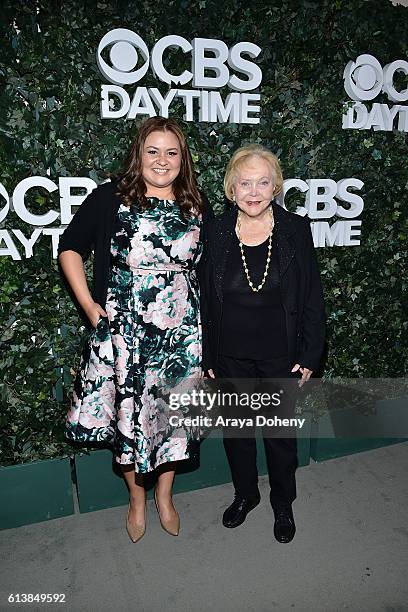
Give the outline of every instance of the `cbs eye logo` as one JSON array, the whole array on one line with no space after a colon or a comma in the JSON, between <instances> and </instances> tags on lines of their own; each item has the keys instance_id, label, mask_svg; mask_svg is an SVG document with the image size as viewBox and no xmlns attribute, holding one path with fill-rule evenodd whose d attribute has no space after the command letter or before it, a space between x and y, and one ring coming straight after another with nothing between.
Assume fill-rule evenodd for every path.
<instances>
[{"instance_id":1,"label":"cbs eye logo","mask_svg":"<svg viewBox=\"0 0 408 612\"><path fill-rule=\"evenodd\" d=\"M351 61L346 65L343 76L345 90L351 99L362 101L372 100L378 96L381 91L387 94L388 98L394 102L402 102L408 100L408 88L400 91L397 91L394 85L394 76L396 72L401 72L408 76L408 62L404 60L398 60L388 64L383 68L380 63L374 56L368 54L364 54L357 57L356 61Z\"/></svg>"},{"instance_id":2,"label":"cbs eye logo","mask_svg":"<svg viewBox=\"0 0 408 612\"><path fill-rule=\"evenodd\" d=\"M112 83L119 86L134 84L145 76L150 66L155 77L165 83L183 86L192 81L193 87L200 88L204 87L219 88L228 84L235 91L249 91L257 88L262 80L262 72L259 66L250 60L259 56L261 48L250 42L237 42L230 49L222 40L202 38L194 38L191 42L179 35L167 35L158 40L153 47L150 54L148 47L141 37L131 30L120 28L109 31L100 41L97 51L97 64L102 74ZM168 49L180 49L183 53L191 55L191 70L185 70L180 74L173 74L167 70L164 55ZM101 54L110 46L109 57L111 64L110 66ZM242 79L235 74L237 72L243 74L246 78ZM140 54L143 64L137 68ZM207 70L211 71L215 76L206 75ZM249 61L245 56L249 56Z\"/></svg>"},{"instance_id":3,"label":"cbs eye logo","mask_svg":"<svg viewBox=\"0 0 408 612\"><path fill-rule=\"evenodd\" d=\"M98 46L97 53L97 60L98 66L103 75L111 82L117 85L127 85L135 83L144 77L148 70L149 66L149 51L145 43L142 38L131 30L119 28L111 31L104 35ZM112 67L103 59L102 54L103 50L111 44L109 55ZM140 69L134 70L138 63L139 59L139 52L142 57L144 62Z\"/></svg>"}]
</instances>

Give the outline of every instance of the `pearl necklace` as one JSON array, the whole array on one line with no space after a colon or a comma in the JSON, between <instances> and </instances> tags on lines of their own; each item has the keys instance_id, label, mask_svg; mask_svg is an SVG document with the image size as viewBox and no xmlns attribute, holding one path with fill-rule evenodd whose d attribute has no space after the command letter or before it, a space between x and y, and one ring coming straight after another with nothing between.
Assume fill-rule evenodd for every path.
<instances>
[{"instance_id":1,"label":"pearl necklace","mask_svg":"<svg viewBox=\"0 0 408 612\"><path fill-rule=\"evenodd\" d=\"M257 292L261 290L266 280L269 268L271 256L272 244L272 236L274 227L274 223L273 210L271 205L270 209L271 215L271 228L269 237L267 258L264 272L261 283L256 287L254 285L251 280L244 252L243 245L241 239L241 213L240 210L238 214L237 227L237 233L241 252L241 256L246 276L250 287L252 291Z\"/></svg>"}]
</instances>

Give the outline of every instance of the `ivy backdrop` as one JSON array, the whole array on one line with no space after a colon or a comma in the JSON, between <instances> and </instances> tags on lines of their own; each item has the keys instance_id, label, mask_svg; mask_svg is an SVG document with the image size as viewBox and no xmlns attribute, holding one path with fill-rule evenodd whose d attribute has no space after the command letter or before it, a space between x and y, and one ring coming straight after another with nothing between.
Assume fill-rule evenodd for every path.
<instances>
[{"instance_id":1,"label":"ivy backdrop","mask_svg":"<svg viewBox=\"0 0 408 612\"><path fill-rule=\"evenodd\" d=\"M171 34L222 39L228 46L247 39L263 48L258 60L263 72L261 121L259 125L185 123L200 184L218 212L223 208L222 179L225 166L233 151L245 141L262 142L278 154L286 177L340 179L352 176L364 180L361 246L317 249L325 290L328 318L328 349L323 376L364 377L401 377L407 370L407 231L406 194L408 186L407 133L341 130L342 103L347 100L342 78L345 63L363 53L374 54L382 65L407 57L408 8L393 6L388 0L266 1L211 0L138 2L16 1L5 0L1 10L0 103L0 181L11 194L19 181L32 175L48 176L57 182L60 176L88 176L99 182L118 169L139 121L99 119L99 89L104 80L96 65L95 54L100 39L110 29L124 27L139 33L150 49L158 38ZM73 450L63 441L63 425L83 333L80 320L61 284L48 237L37 242L34 258L17 261L1 256L0 382L0 461L4 465L70 454ZM47 211L52 203L58 209L58 195L31 190L27 205L38 214ZM32 231L11 212L0 226L20 229L28 236ZM170 59L173 69L185 69L185 58L175 53ZM296 192L286 200L290 210L303 201ZM140 85L158 86L150 70ZM172 106L172 116L182 120L182 106Z\"/></svg>"}]
</instances>

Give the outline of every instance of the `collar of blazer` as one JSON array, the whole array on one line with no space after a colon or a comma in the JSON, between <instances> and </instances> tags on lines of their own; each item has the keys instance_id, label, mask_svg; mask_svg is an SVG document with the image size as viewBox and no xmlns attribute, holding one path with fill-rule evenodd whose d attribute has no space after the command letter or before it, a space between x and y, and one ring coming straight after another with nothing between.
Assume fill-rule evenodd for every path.
<instances>
[{"instance_id":1,"label":"collar of blazer","mask_svg":"<svg viewBox=\"0 0 408 612\"><path fill-rule=\"evenodd\" d=\"M222 302L222 289L226 263L230 249L232 239L234 235L238 212L235 206L228 210L215 220L215 230L213 236L213 240L210 240L210 248L215 268L215 281L218 297ZM293 219L293 213L290 213L274 201L272 203L275 223L274 230L274 238L277 242L279 262L279 271L281 279L286 272L295 254L295 245L291 237L297 230L297 225Z\"/></svg>"}]
</instances>

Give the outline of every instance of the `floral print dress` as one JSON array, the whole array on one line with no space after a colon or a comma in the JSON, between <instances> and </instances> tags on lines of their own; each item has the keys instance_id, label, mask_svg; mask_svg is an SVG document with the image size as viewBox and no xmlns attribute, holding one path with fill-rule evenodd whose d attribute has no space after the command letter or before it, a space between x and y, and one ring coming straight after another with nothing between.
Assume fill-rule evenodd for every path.
<instances>
[{"instance_id":1,"label":"floral print dress","mask_svg":"<svg viewBox=\"0 0 408 612\"><path fill-rule=\"evenodd\" d=\"M184 218L176 201L148 198L149 207L142 212L120 204L111 243L111 257L110 276L106 307L107 317L101 317L95 329L91 333L81 357L80 365L74 388L73 399L66 421L66 437L77 442L107 442L113 446L116 461L121 464L135 464L135 471L141 473L152 471L161 464L193 457L197 450L198 431L178 425L170 426L168 406L159 392L160 382L164 380L180 381L201 376L201 329L198 286L195 269L202 254L202 244L199 239L201 222L201 215Z\"/></svg>"}]
</instances>

